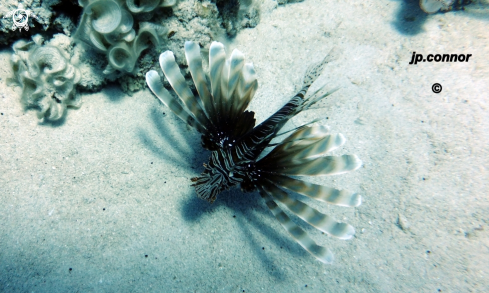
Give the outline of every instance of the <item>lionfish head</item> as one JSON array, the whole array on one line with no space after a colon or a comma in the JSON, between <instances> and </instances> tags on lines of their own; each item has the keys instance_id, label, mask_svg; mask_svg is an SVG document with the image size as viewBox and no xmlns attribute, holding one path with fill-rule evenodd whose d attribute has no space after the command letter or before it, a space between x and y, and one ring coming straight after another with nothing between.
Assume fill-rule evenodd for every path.
<instances>
[{"instance_id":1,"label":"lionfish head","mask_svg":"<svg viewBox=\"0 0 489 293\"><path fill-rule=\"evenodd\" d=\"M224 190L224 186L218 183L223 181L223 175L216 172L208 172L207 169L201 175L200 177L191 178L191 182L195 182L190 186L194 186L198 197L202 199L206 200L212 203L216 200L217 196L220 192Z\"/></svg>"},{"instance_id":2,"label":"lionfish head","mask_svg":"<svg viewBox=\"0 0 489 293\"><path fill-rule=\"evenodd\" d=\"M210 159L208 164L204 164L205 169L203 173L198 177L191 178L192 184L195 188L198 197L213 203L217 197L218 194L227 189L236 183L232 183L232 179L233 174L228 170L222 167L219 163L222 157L222 153L218 151L213 151Z\"/></svg>"}]
</instances>

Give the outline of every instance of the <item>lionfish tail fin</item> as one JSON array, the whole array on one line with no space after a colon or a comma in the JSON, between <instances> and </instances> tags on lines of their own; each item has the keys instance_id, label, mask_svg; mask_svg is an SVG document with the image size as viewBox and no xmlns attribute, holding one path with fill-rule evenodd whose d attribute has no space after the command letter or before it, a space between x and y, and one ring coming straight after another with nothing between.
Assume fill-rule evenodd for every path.
<instances>
[{"instance_id":1,"label":"lionfish tail fin","mask_svg":"<svg viewBox=\"0 0 489 293\"><path fill-rule=\"evenodd\" d=\"M332 252L328 249L322 246L317 245L315 241L301 228L291 220L287 214L277 205L272 197L269 192L264 190L263 188L259 188L259 192L261 196L265 201L267 206L271 212L274 216L291 236L294 240L317 259L322 262L327 264L331 264L334 259Z\"/></svg>"}]
</instances>

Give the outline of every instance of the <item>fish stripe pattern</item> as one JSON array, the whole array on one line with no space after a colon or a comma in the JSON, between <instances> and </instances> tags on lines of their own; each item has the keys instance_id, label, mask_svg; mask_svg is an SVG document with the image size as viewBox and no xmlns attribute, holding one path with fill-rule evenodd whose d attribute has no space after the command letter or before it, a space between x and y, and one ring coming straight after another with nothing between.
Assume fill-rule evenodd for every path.
<instances>
[{"instance_id":1,"label":"fish stripe pattern","mask_svg":"<svg viewBox=\"0 0 489 293\"><path fill-rule=\"evenodd\" d=\"M332 252L328 249L322 246L317 245L315 241L301 228L292 221L280 208L273 200L269 194L263 189L259 189L259 192L262 198L264 199L267 206L275 217L285 229L292 237L295 240L307 251L310 253L320 261L324 263L329 264L333 262L334 258Z\"/></svg>"},{"instance_id":2,"label":"fish stripe pattern","mask_svg":"<svg viewBox=\"0 0 489 293\"><path fill-rule=\"evenodd\" d=\"M337 89L326 90L325 85L309 90L327 65L333 60L333 56L327 56L318 64L310 67L305 74L302 88L282 107L256 127L254 112L246 110L258 88L256 73L252 63L245 63L244 55L236 49L227 60L223 43L213 42L209 48L209 71L207 76L203 69L199 43L185 42L185 54L190 74L197 90L198 96L193 94L179 68L171 51L160 54L160 67L177 95L172 95L164 86L157 72L153 70L146 74L147 83L152 92L181 119L201 133L202 146L211 151L209 160L200 176L191 179L198 197L213 203L224 190L237 186L244 192L258 191L273 215L298 244L323 263L331 263L334 257L330 250L317 244L306 232L290 219L287 213L292 213L306 223L337 239L351 239L356 231L351 225L337 221L295 197L305 196L316 201L343 207L358 207L363 199L359 194L311 183L291 176L335 175L355 170L361 167L362 163L356 155L331 156L327 154L342 146L346 141L344 135L330 133L329 128L321 124L322 119L317 119L288 131L279 133L286 123L296 115L334 93ZM277 138L287 134L281 141Z\"/></svg>"}]
</instances>

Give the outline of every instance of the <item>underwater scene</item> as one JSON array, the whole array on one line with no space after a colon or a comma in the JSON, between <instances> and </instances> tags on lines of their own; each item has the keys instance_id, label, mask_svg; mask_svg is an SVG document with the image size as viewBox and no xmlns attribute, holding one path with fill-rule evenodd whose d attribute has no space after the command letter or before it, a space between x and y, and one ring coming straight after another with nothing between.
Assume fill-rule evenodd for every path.
<instances>
[{"instance_id":1,"label":"underwater scene","mask_svg":"<svg viewBox=\"0 0 489 293\"><path fill-rule=\"evenodd\" d=\"M489 0L69 0L0 0L0 292L489 292Z\"/></svg>"}]
</instances>

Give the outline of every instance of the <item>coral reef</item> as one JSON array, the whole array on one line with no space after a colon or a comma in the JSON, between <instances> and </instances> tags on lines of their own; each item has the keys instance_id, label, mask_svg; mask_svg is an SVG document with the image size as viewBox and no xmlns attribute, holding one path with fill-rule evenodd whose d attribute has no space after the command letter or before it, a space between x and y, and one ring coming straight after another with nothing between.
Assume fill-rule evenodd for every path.
<instances>
[{"instance_id":1,"label":"coral reef","mask_svg":"<svg viewBox=\"0 0 489 293\"><path fill-rule=\"evenodd\" d=\"M228 36L235 36L241 29L246 28L251 28L255 27L258 23L259 15L257 7L254 4L253 0L215 0L215 3L222 17L222 22Z\"/></svg>"},{"instance_id":2,"label":"coral reef","mask_svg":"<svg viewBox=\"0 0 489 293\"><path fill-rule=\"evenodd\" d=\"M252 0L241 0L236 11L231 12L230 5L199 0L187 0L177 2L155 0L140 1L137 7L133 1L127 0L85 0L80 2L84 9L80 24L74 36L77 40L83 41L97 52L105 55L105 66L102 76L98 75L99 79L117 80L123 91L129 94L144 87L144 73L154 67L154 60L163 47L177 52L177 63L185 67L186 62L181 49L185 39L194 38L202 47L207 48L213 40L236 34L241 29L245 27L254 27L258 22L258 11ZM142 51L147 48L149 43L153 45L142 55ZM163 8L171 6L172 10Z\"/></svg>"},{"instance_id":3,"label":"coral reef","mask_svg":"<svg viewBox=\"0 0 489 293\"><path fill-rule=\"evenodd\" d=\"M467 0L420 0L419 3L421 9L425 12L429 14L431 14L435 13L439 11L445 11L443 12L454 10L464 10L467 5L471 4L477 1Z\"/></svg>"},{"instance_id":4,"label":"coral reef","mask_svg":"<svg viewBox=\"0 0 489 293\"><path fill-rule=\"evenodd\" d=\"M212 41L218 39L225 39L226 37L233 36L243 28L250 28L254 27L258 24L259 18L258 8L255 1L247 0L240 0L241 4L236 0L227 1L215 0L188 0L179 2L174 8L173 15L165 19L166 24L169 29L169 42L167 45L168 49L175 52L176 60L179 65L186 65L186 59L183 53L183 45L187 39L192 39L199 43L202 48L208 49Z\"/></svg>"},{"instance_id":5,"label":"coral reef","mask_svg":"<svg viewBox=\"0 0 489 293\"><path fill-rule=\"evenodd\" d=\"M12 19L2 19L2 29L5 34L0 35L0 44L8 44L23 38L27 39L39 31L47 41L54 33L61 33L78 41L73 48L74 59L81 74L79 88L93 91L98 90L108 82L114 81L120 84L123 92L130 93L145 87L144 74L156 66L153 61L161 50L168 49L176 52L176 60L179 65L186 67L186 61L182 52L182 45L186 39L195 39L206 51L212 41L236 35L241 29L255 27L259 19L257 1L251 0L138 0L48 0L44 1L34 0L25 2L24 6L38 16L39 22L43 25L37 24L38 20L29 20L30 28L28 32L11 31ZM18 1L8 0L0 0L0 15L5 15L10 11L18 8Z\"/></svg>"},{"instance_id":6,"label":"coral reef","mask_svg":"<svg viewBox=\"0 0 489 293\"><path fill-rule=\"evenodd\" d=\"M277 3L280 5L284 5L289 3L302 2L305 0L277 0Z\"/></svg>"},{"instance_id":7,"label":"coral reef","mask_svg":"<svg viewBox=\"0 0 489 293\"><path fill-rule=\"evenodd\" d=\"M430 14L438 12L440 9L447 10L448 10L455 0L420 0L420 6L423 11Z\"/></svg>"},{"instance_id":8,"label":"coral reef","mask_svg":"<svg viewBox=\"0 0 489 293\"><path fill-rule=\"evenodd\" d=\"M23 1L22 4L24 9L32 11L35 16L36 14L36 19L29 18L28 22L29 28L28 33L24 30L20 31L12 31L12 18L4 18L8 13L19 8L19 1L9 0L0 0L0 45L7 46L22 38L29 38L34 34L53 30L56 32L63 32L69 36L74 27L75 27L71 18L76 18L76 16L72 17L66 14L70 12L77 16L79 10L75 4L75 0L39 0ZM63 5L71 5L69 10L65 9Z\"/></svg>"},{"instance_id":9,"label":"coral reef","mask_svg":"<svg viewBox=\"0 0 489 293\"><path fill-rule=\"evenodd\" d=\"M39 35L35 35L31 41L20 40L14 43L13 47L14 53L11 59L14 73L17 81L22 88L21 100L26 108L37 108L38 112L38 118L44 118L51 121L59 120L65 113L67 107L79 107L81 103L80 97L76 95L76 84L80 81L81 77L79 69L72 64L70 60L72 56L69 54L73 52L73 45L69 37L61 34L55 36L52 40L43 45L43 38Z\"/></svg>"},{"instance_id":10,"label":"coral reef","mask_svg":"<svg viewBox=\"0 0 489 293\"><path fill-rule=\"evenodd\" d=\"M108 64L104 71L105 74L110 74L117 70L123 72L134 72L136 62L142 51L149 47L150 42L158 48L161 44L163 39L166 35L167 31L163 26L148 22L138 22L139 29L137 34L135 30L135 18L140 14L145 14L146 19L149 13L153 13L156 8L161 7L169 7L176 4L176 0L153 0L141 1L138 6L133 0L80 0L79 3L84 9L80 24L75 34L75 38L84 41L101 52L106 53Z\"/></svg>"}]
</instances>

